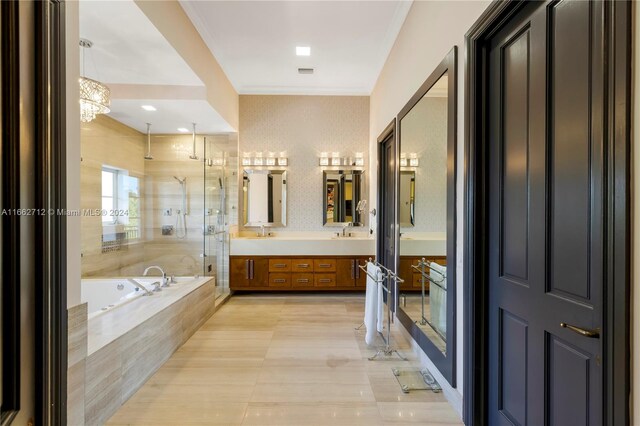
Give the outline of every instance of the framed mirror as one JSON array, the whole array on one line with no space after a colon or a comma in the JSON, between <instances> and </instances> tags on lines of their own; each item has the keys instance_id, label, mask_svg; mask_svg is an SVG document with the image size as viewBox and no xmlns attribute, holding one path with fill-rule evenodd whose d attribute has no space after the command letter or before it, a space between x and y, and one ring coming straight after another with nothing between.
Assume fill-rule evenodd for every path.
<instances>
[{"instance_id":1,"label":"framed mirror","mask_svg":"<svg viewBox=\"0 0 640 426\"><path fill-rule=\"evenodd\" d=\"M262 226L281 227L286 226L286 204L287 182L287 172L283 170L269 170L245 169L243 172L243 222L246 227Z\"/></svg>"},{"instance_id":2,"label":"framed mirror","mask_svg":"<svg viewBox=\"0 0 640 426\"><path fill-rule=\"evenodd\" d=\"M456 297L455 264L455 231L456 193L455 186L456 160L456 48L454 47L405 106L398 116L399 186L398 206L400 231L399 244L398 275L405 281L397 287L399 319L448 381L455 387L455 301Z\"/></svg>"},{"instance_id":3,"label":"framed mirror","mask_svg":"<svg viewBox=\"0 0 640 426\"><path fill-rule=\"evenodd\" d=\"M343 226L350 223L354 226L364 226L363 214L364 210L363 204L364 182L364 171L360 170L325 170L323 173L323 198L324 202L323 215L323 224L326 226Z\"/></svg>"}]
</instances>

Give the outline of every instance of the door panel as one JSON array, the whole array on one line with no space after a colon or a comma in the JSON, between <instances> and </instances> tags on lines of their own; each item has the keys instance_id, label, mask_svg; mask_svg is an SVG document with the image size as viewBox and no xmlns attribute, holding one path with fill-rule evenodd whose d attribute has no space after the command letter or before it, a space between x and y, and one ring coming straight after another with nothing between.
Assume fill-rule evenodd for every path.
<instances>
[{"instance_id":1,"label":"door panel","mask_svg":"<svg viewBox=\"0 0 640 426\"><path fill-rule=\"evenodd\" d=\"M602 322L603 204L603 77L602 2L565 1L533 3L523 9L492 38L489 59L489 282L489 424L574 425L602 423L602 373L599 363L601 352L601 339L585 337L560 325L564 323L589 330L599 328Z\"/></svg>"}]
</instances>

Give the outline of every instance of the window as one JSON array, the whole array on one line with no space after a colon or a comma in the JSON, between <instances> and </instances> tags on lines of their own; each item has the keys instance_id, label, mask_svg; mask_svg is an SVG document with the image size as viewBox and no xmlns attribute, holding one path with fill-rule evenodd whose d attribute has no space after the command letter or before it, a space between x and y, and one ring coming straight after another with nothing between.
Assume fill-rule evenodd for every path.
<instances>
[{"instance_id":1,"label":"window","mask_svg":"<svg viewBox=\"0 0 640 426\"><path fill-rule=\"evenodd\" d=\"M102 220L103 226L118 225L124 225L123 229L116 228L110 233L124 233L127 240L140 238L141 232L141 213L140 190L140 178L129 176L127 171L107 167L103 167L102 172L102 207L103 213Z\"/></svg>"}]
</instances>

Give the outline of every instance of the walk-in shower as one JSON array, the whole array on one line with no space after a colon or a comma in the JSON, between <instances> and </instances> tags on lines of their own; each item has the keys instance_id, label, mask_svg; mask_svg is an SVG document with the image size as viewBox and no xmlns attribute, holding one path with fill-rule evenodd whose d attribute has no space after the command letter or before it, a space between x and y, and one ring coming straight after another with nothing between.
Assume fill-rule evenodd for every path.
<instances>
[{"instance_id":1,"label":"walk-in shower","mask_svg":"<svg viewBox=\"0 0 640 426\"><path fill-rule=\"evenodd\" d=\"M181 178L174 176L173 177L177 180L180 185L181 189L181 209L177 209L176 219L175 232L177 238L182 239L186 238L187 234L187 226L186 222L187 210L187 198L186 177Z\"/></svg>"}]
</instances>

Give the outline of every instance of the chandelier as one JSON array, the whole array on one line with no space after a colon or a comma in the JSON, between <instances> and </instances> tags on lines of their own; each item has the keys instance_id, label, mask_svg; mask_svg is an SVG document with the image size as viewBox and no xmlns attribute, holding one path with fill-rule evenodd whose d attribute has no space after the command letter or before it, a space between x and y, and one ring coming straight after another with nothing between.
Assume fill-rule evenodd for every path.
<instances>
[{"instance_id":1,"label":"chandelier","mask_svg":"<svg viewBox=\"0 0 640 426\"><path fill-rule=\"evenodd\" d=\"M110 112L110 91L108 87L100 82L81 75L79 79L80 99L80 116L81 122L90 122L95 118L97 114L105 114ZM83 70L82 74L84 74L84 49L92 47L92 42L85 39L80 39L80 45L83 49L83 57L82 61L83 65Z\"/></svg>"}]
</instances>

